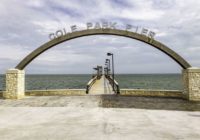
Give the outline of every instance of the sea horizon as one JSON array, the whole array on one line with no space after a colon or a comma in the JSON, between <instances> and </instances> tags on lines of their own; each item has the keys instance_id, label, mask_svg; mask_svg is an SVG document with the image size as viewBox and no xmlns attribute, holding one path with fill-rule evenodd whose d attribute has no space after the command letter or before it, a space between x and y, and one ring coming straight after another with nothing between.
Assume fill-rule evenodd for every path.
<instances>
[{"instance_id":1,"label":"sea horizon","mask_svg":"<svg viewBox=\"0 0 200 140\"><path fill-rule=\"evenodd\" d=\"M182 82L182 77L180 73L159 73L131 74L123 74L125 73L118 74L118 73L114 75L116 80L119 84L120 88L135 89L151 89L178 90L182 90L183 87ZM87 84L94 74L26 74L25 83L26 90L33 90L52 89L81 89L86 88ZM5 74L0 74L0 90L4 90L5 88Z\"/></svg>"},{"instance_id":2,"label":"sea horizon","mask_svg":"<svg viewBox=\"0 0 200 140\"><path fill-rule=\"evenodd\" d=\"M45 74L41 73L25 73L25 75L93 75L95 74L83 73L79 73L75 74L74 72L74 74L72 73L66 74L68 73L57 73L59 74L53 73L43 73ZM151 74L155 75L164 74L162 75L173 74L180 74L181 76L181 73L115 73L115 75L147 75L145 74L150 75ZM5 74L0 74L1 75L7 75Z\"/></svg>"}]
</instances>

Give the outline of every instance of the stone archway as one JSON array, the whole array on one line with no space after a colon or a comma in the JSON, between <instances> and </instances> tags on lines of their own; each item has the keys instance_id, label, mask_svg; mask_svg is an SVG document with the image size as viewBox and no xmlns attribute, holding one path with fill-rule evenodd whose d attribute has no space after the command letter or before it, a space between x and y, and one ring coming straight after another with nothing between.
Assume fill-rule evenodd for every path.
<instances>
[{"instance_id":1,"label":"stone archway","mask_svg":"<svg viewBox=\"0 0 200 140\"><path fill-rule=\"evenodd\" d=\"M22 70L33 60L42 53L51 48L63 42L73 39L85 36L98 35L113 35L127 37L133 39L138 40L150 45L159 50L163 52L170 57L175 61L184 69L191 67L190 64L179 55L175 52L165 45L155 40L144 35L139 34L137 33L124 30L114 29L90 29L88 30L84 30L70 33L60 37L54 39L44 44L35 50L22 60L16 67L16 69Z\"/></svg>"},{"instance_id":2,"label":"stone archway","mask_svg":"<svg viewBox=\"0 0 200 140\"><path fill-rule=\"evenodd\" d=\"M164 53L174 60L176 62L183 68L183 72L184 92L187 98L191 100L200 100L200 78L194 78L197 77L195 76L200 77L200 69L190 69L191 65L184 59L174 51L165 45L155 40L144 35L133 32L127 31L128 30L110 29L87 29L89 30L76 31L54 39L44 44L35 50L23 59L15 68L15 69L8 70L6 76L6 91L4 95L5 98L22 98L24 95L24 71L23 69L33 60L38 56L47 50L63 42L73 39L85 36L98 35L112 35L121 36L133 39L138 40L147 44L148 44ZM195 82L190 82L192 78Z\"/></svg>"}]
</instances>

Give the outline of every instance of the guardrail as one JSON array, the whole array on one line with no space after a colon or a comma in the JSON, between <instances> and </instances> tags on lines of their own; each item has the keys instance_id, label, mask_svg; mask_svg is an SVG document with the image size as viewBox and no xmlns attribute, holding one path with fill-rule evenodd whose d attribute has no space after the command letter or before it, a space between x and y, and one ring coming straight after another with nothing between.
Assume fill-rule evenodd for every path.
<instances>
[{"instance_id":1,"label":"guardrail","mask_svg":"<svg viewBox=\"0 0 200 140\"><path fill-rule=\"evenodd\" d=\"M113 89L115 93L120 94L120 90L118 82L115 80L114 81L114 89ZM113 78L111 76L105 75L105 76L109 81L112 86L113 84Z\"/></svg>"},{"instance_id":2,"label":"guardrail","mask_svg":"<svg viewBox=\"0 0 200 140\"><path fill-rule=\"evenodd\" d=\"M97 76L93 77L87 84L86 89L86 94L88 94L90 89L97 79Z\"/></svg>"}]
</instances>

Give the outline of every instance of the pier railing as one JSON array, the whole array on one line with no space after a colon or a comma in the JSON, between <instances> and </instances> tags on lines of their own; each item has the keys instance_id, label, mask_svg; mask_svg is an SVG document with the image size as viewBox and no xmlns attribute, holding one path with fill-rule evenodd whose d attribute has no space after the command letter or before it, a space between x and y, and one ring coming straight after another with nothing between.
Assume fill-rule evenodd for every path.
<instances>
[{"instance_id":1,"label":"pier railing","mask_svg":"<svg viewBox=\"0 0 200 140\"><path fill-rule=\"evenodd\" d=\"M118 94L120 94L120 90L118 82L115 80L114 81L114 87L113 91ZM113 84L113 78L111 76L105 75L105 76L109 81L112 86Z\"/></svg>"},{"instance_id":2,"label":"pier railing","mask_svg":"<svg viewBox=\"0 0 200 140\"><path fill-rule=\"evenodd\" d=\"M88 94L90 89L97 79L97 76L95 76L87 83L86 90L86 94Z\"/></svg>"}]
</instances>

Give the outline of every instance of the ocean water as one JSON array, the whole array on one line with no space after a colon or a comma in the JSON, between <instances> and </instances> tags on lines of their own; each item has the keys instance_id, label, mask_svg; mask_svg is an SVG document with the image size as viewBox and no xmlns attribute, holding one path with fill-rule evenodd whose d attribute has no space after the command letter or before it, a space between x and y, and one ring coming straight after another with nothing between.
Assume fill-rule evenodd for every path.
<instances>
[{"instance_id":1,"label":"ocean water","mask_svg":"<svg viewBox=\"0 0 200 140\"><path fill-rule=\"evenodd\" d=\"M176 90L180 90L183 88L181 78L181 74L119 74L115 76L115 77L119 84L120 88L124 88L145 89L157 89ZM77 75L71 74L65 74L63 75L26 75L25 81L26 89L27 90L32 90L53 89L64 89L68 88L75 89L86 88L86 86L87 82L91 79L92 75L86 74L75 74ZM0 90L5 90L5 75L0 75Z\"/></svg>"},{"instance_id":2,"label":"ocean water","mask_svg":"<svg viewBox=\"0 0 200 140\"><path fill-rule=\"evenodd\" d=\"M175 90L181 90L183 89L182 80L182 75L180 74L127 74L125 75L118 75L116 76L116 80L118 81L120 88L126 88L143 89L158 89Z\"/></svg>"}]
</instances>

